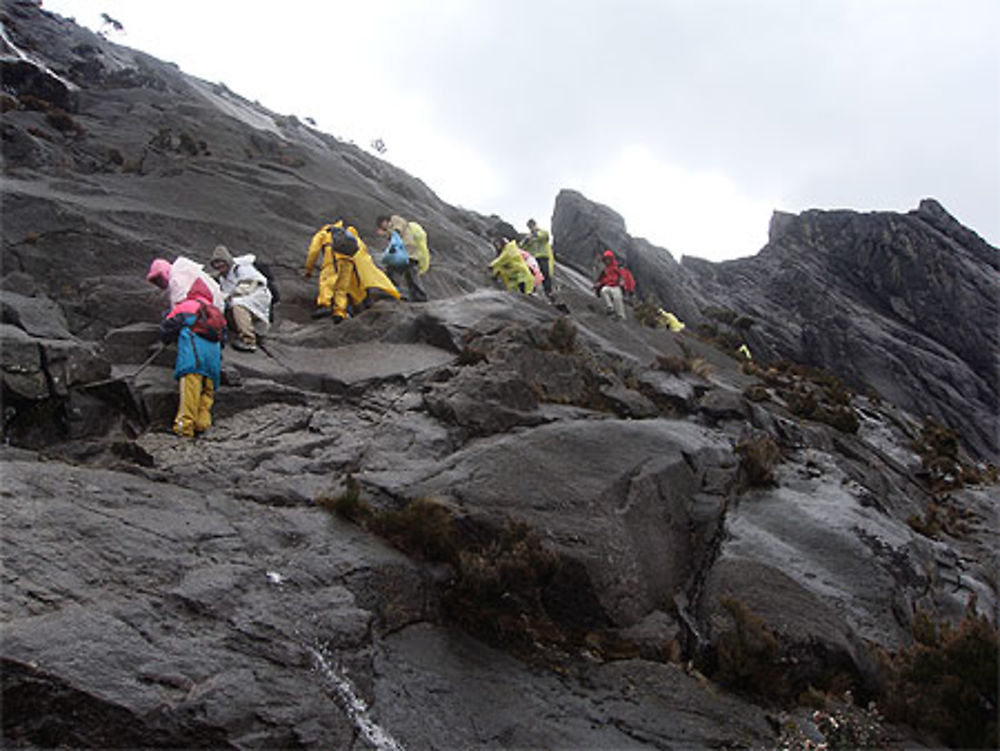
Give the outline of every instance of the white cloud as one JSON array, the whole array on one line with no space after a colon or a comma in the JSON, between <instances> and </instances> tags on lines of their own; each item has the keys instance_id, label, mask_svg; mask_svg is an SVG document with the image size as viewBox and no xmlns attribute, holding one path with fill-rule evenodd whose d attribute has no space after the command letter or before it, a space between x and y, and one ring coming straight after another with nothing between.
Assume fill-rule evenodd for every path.
<instances>
[{"instance_id":1,"label":"white cloud","mask_svg":"<svg viewBox=\"0 0 1000 751\"><path fill-rule=\"evenodd\" d=\"M773 209L835 208L905 210L932 196L991 242L1000 241L1000 78L995 41L1000 35L1000 4L993 0L698 0L387 0L322 2L299 0L278 6L224 0L156 2L129 0L46 0L45 7L97 28L103 11L125 24L125 34L111 38L180 65L184 71L217 82L277 112L313 118L327 131L365 146L379 136L387 142L389 159L420 178L449 202L503 216L519 227L529 215L544 222L560 187L577 189L621 213L631 231L680 253L714 258L753 254L763 244Z\"/></svg>"},{"instance_id":2,"label":"white cloud","mask_svg":"<svg viewBox=\"0 0 1000 751\"><path fill-rule=\"evenodd\" d=\"M631 235L644 237L657 245L667 248L674 256L689 255L716 260L754 255L767 241L767 218L777 202L751 197L725 175L717 172L695 172L661 160L643 145L631 145L624 148L610 161L581 181L580 190L589 197L613 208L627 206L626 226Z\"/></svg>"}]
</instances>

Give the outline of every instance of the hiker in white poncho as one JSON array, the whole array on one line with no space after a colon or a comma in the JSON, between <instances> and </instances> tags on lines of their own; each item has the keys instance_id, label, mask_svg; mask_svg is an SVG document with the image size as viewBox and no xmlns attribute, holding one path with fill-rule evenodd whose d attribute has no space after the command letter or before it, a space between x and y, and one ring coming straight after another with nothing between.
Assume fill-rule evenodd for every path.
<instances>
[{"instance_id":1,"label":"hiker in white poncho","mask_svg":"<svg viewBox=\"0 0 1000 751\"><path fill-rule=\"evenodd\" d=\"M226 313L236 337L232 343L233 348L241 351L252 352L256 350L258 332L263 333L269 328L272 295L267 283L267 278L254 265L255 255L247 254L234 258L225 245L218 245L212 253L210 265L217 273L220 286L226 302Z\"/></svg>"}]
</instances>

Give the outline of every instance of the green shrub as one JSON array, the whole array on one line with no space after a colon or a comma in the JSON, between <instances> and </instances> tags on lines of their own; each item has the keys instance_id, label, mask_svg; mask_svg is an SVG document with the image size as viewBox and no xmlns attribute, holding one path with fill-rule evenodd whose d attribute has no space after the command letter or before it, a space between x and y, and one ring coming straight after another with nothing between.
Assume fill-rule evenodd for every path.
<instances>
[{"instance_id":1,"label":"green shrub","mask_svg":"<svg viewBox=\"0 0 1000 751\"><path fill-rule=\"evenodd\" d=\"M998 748L998 631L986 617L976 613L974 597L962 621L955 628L946 623L935 626L926 621L913 629L920 639L911 647L892 656L887 667L890 673L885 700L885 711L888 718L934 733L941 741L954 748Z\"/></svg>"},{"instance_id":2,"label":"green shrub","mask_svg":"<svg viewBox=\"0 0 1000 751\"><path fill-rule=\"evenodd\" d=\"M648 297L643 300L635 304L633 308L636 320L643 326L654 328L663 328L664 326L660 318L660 313L661 305L653 297Z\"/></svg>"},{"instance_id":3,"label":"green shrub","mask_svg":"<svg viewBox=\"0 0 1000 751\"><path fill-rule=\"evenodd\" d=\"M458 574L445 598L448 612L468 630L490 641L531 650L542 644L563 644L572 637L556 624L546 609L545 596L560 568L559 557L544 548L527 525L512 523L505 530L485 544L470 546L460 551L457 564Z\"/></svg>"},{"instance_id":4,"label":"green shrub","mask_svg":"<svg viewBox=\"0 0 1000 751\"><path fill-rule=\"evenodd\" d=\"M731 628L720 635L716 642L717 667L713 677L724 686L737 691L763 696L781 695L784 682L779 669L777 640L760 617L754 614L739 600L730 596L722 597L721 604L730 617Z\"/></svg>"}]
</instances>

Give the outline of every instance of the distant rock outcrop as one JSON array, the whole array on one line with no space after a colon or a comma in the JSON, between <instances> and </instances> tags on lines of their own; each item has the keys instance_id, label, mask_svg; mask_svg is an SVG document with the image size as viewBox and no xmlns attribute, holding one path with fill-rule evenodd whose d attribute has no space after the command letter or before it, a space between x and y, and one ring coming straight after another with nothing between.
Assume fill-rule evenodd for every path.
<instances>
[{"instance_id":1,"label":"distant rock outcrop","mask_svg":"<svg viewBox=\"0 0 1000 751\"><path fill-rule=\"evenodd\" d=\"M959 430L969 449L984 459L996 460L998 453L1000 318L1000 257L997 250L959 223L930 198L909 214L811 210L798 216L777 213L772 221L769 242L756 256L716 264L687 256L677 265L666 251L629 236L619 215L568 190L557 196L554 222L558 255L586 271L606 246L618 252L636 272L640 294L651 294L685 321L701 322L706 308L727 309L752 319L754 325L746 336L756 357L764 363L785 359L831 370L860 391L868 389L909 410L931 416Z\"/></svg>"}]
</instances>

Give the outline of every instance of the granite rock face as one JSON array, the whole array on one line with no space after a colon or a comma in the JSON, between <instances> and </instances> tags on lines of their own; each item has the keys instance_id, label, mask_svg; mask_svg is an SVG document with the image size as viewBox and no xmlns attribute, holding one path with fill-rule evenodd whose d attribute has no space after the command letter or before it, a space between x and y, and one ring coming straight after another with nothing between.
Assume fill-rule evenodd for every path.
<instances>
[{"instance_id":1,"label":"granite rock face","mask_svg":"<svg viewBox=\"0 0 1000 751\"><path fill-rule=\"evenodd\" d=\"M4 1L4 27L23 69L5 90L3 225L0 287L4 444L0 452L0 535L4 557L0 642L4 742L12 747L590 748L767 747L777 742L773 708L714 683L720 643L733 635L732 602L737 601L774 634L789 691L826 686L832 675L865 696L878 690L877 652L908 644L917 609L956 621L973 597L985 614L997 608L995 488L970 484L936 493L914 445L926 405L979 422L969 447L988 449L981 407L997 387L974 342L987 332L994 252L932 202L907 216L813 213L776 219L770 245L756 258L716 265L684 261L629 236L615 212L564 191L556 205L557 302L508 294L491 286L484 269L496 220L446 205L418 180L354 147L135 51L112 44L28 2ZM283 293L275 324L252 355L227 349L211 429L193 443L177 439L168 429L177 401L172 352L155 347L164 300L143 278L151 257L182 252L204 261L219 241L270 260ZM383 299L339 325L310 318L316 288L298 277L310 236L323 221L346 215L372 240L374 216L389 209L420 219L431 237L430 302L409 304ZM840 428L794 409L808 380L784 371L745 368L725 347L694 334L714 305L755 318L745 337L761 362L793 356L877 388L883 398L844 393ZM590 289L591 258L606 246L621 253L643 286L690 325L677 334L607 317ZM831 349L811 330L838 314L851 333L850 348ZM753 442L774 447L764 470L748 458ZM973 303L988 317L952 337ZM944 509L962 521L933 531L925 522ZM912 379L880 381L896 361L912 368Z\"/></svg>"},{"instance_id":2,"label":"granite rock face","mask_svg":"<svg viewBox=\"0 0 1000 751\"><path fill-rule=\"evenodd\" d=\"M705 322L705 310L729 310L754 321L744 336L757 359L768 362L784 359L828 369L859 390L870 389L896 404L961 430L968 448L982 458L995 461L1000 451L996 404L1000 403L998 356L1000 349L1000 256L998 250L950 216L938 202L928 198L909 214L811 210L800 215L775 214L768 244L754 257L716 263L685 257L678 265L667 252L628 235L620 215L569 190L558 195L553 223L558 257L589 271L604 248L614 249L636 273L640 295L649 294L687 323Z\"/></svg>"}]
</instances>

